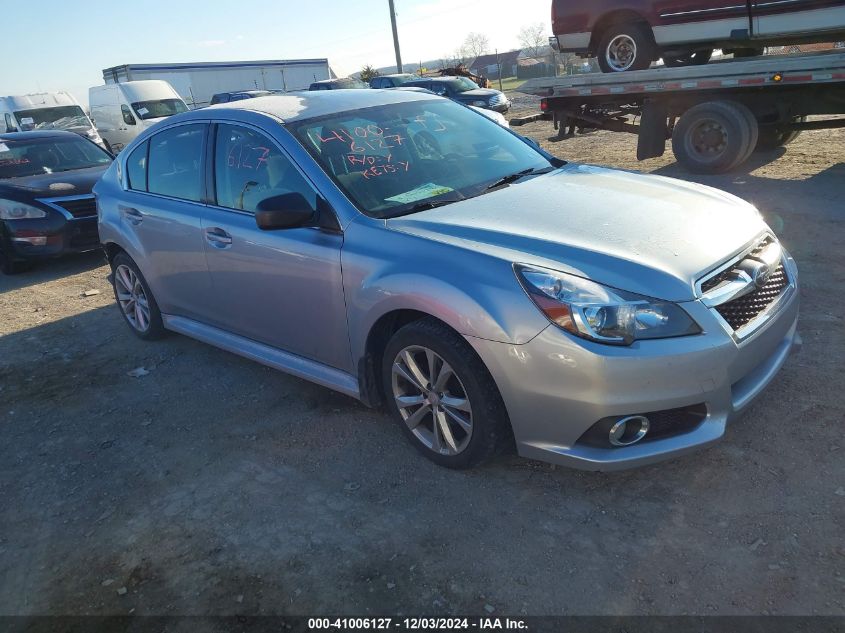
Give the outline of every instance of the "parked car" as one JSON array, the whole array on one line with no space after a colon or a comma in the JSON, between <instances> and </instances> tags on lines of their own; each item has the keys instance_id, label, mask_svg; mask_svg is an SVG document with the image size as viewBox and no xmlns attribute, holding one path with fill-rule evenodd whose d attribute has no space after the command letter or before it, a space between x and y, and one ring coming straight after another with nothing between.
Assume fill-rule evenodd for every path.
<instances>
[{"instance_id":1,"label":"parked car","mask_svg":"<svg viewBox=\"0 0 845 633\"><path fill-rule=\"evenodd\" d=\"M371 88L380 89L385 89L396 88L419 78L417 75L408 73L400 73L398 74L381 75L370 79L369 84Z\"/></svg>"},{"instance_id":2,"label":"parked car","mask_svg":"<svg viewBox=\"0 0 845 633\"><path fill-rule=\"evenodd\" d=\"M572 52L585 56L596 57L603 72L618 72L644 69L661 57L668 66L707 64L716 48L740 57L761 54L765 46L790 43L832 42L845 36L845 4L840 0L811 0L776 2L757 0L747 2L730 2L706 0L682 0L672 3L650 0L601 0L594 2L573 2L569 0L552 0L552 47L561 52Z\"/></svg>"},{"instance_id":3,"label":"parked car","mask_svg":"<svg viewBox=\"0 0 845 633\"><path fill-rule=\"evenodd\" d=\"M92 187L112 162L112 156L96 144L74 133L55 131L0 134L0 270L8 275L24 271L36 260L55 257L67 253L98 249L97 214Z\"/></svg>"},{"instance_id":4,"label":"parked car","mask_svg":"<svg viewBox=\"0 0 845 633\"><path fill-rule=\"evenodd\" d=\"M273 91L265 90L246 90L244 91L239 91L218 93L213 95L209 105L234 102L273 94Z\"/></svg>"},{"instance_id":5,"label":"parked car","mask_svg":"<svg viewBox=\"0 0 845 633\"><path fill-rule=\"evenodd\" d=\"M358 79L352 78L334 78L336 79L331 79L313 82L309 88L310 91L325 90L352 89L369 89L370 85Z\"/></svg>"},{"instance_id":6,"label":"parked car","mask_svg":"<svg viewBox=\"0 0 845 633\"><path fill-rule=\"evenodd\" d=\"M467 106L477 112L501 125L507 128L511 127L508 121L501 113L476 106ZM427 89L414 86L400 86L397 90L413 91L432 95L436 94Z\"/></svg>"},{"instance_id":7,"label":"parked car","mask_svg":"<svg viewBox=\"0 0 845 633\"><path fill-rule=\"evenodd\" d=\"M100 235L109 260L119 312L135 336L149 340L176 331L376 405L384 401L412 443L435 463L456 468L478 464L515 440L520 455L588 469L614 469L656 462L713 443L774 377L797 342L798 284L796 265L754 207L724 192L685 182L563 162L526 139L449 100L417 92L372 90L316 92L256 99L234 108L221 107L178 115L136 138L96 185Z\"/></svg>"},{"instance_id":8,"label":"parked car","mask_svg":"<svg viewBox=\"0 0 845 633\"><path fill-rule=\"evenodd\" d=\"M65 92L56 92L0 97L0 133L24 132L36 130L65 130L74 132L102 146L103 142L92 122L72 94Z\"/></svg>"},{"instance_id":9,"label":"parked car","mask_svg":"<svg viewBox=\"0 0 845 633\"><path fill-rule=\"evenodd\" d=\"M510 108L510 103L504 93L493 89L481 88L471 80L464 77L444 77L442 78L419 78L405 83L402 87L419 87L427 89L437 95L446 97L463 104L491 110L501 113L506 113Z\"/></svg>"},{"instance_id":10,"label":"parked car","mask_svg":"<svg viewBox=\"0 0 845 633\"><path fill-rule=\"evenodd\" d=\"M168 82L160 80L143 80L97 86L89 88L89 104L92 118L108 150L112 152L119 152L143 130L165 118L189 110L184 101Z\"/></svg>"}]
</instances>

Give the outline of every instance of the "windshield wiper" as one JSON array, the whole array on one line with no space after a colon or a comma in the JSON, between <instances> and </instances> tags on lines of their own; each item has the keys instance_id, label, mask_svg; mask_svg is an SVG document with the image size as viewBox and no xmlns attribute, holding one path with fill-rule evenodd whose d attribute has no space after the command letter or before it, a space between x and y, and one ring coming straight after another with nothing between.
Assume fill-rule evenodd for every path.
<instances>
[{"instance_id":1,"label":"windshield wiper","mask_svg":"<svg viewBox=\"0 0 845 633\"><path fill-rule=\"evenodd\" d=\"M532 175L538 175L548 173L554 170L554 167L548 167L546 168L531 168L512 174L503 177L486 187L486 191L509 185L525 177Z\"/></svg>"}]
</instances>

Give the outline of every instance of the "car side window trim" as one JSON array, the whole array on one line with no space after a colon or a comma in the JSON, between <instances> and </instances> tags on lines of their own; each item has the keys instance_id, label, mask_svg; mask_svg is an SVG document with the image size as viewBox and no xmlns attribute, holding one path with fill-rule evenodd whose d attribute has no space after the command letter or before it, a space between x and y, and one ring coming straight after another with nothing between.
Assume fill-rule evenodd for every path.
<instances>
[{"instance_id":1,"label":"car side window trim","mask_svg":"<svg viewBox=\"0 0 845 633\"><path fill-rule=\"evenodd\" d=\"M291 165L316 195L317 209L321 213L326 212L332 215L332 225L340 226L336 213L320 190L281 144L264 130L246 122L220 119L211 123L207 141L205 178L206 176L207 206L216 209L250 217L256 216L253 212L222 206L217 203L216 190L217 186L215 168L217 137L218 132L221 125L244 128L265 137L282 155Z\"/></svg>"},{"instance_id":2,"label":"car side window trim","mask_svg":"<svg viewBox=\"0 0 845 633\"><path fill-rule=\"evenodd\" d=\"M128 169L127 161L132 152L122 152L121 155L126 153L126 157L122 161L121 165L123 172L123 180L122 184L125 191L166 200L171 200L194 205L209 206L201 200L198 201L170 196L149 191L149 158L151 145L150 141L159 134L176 128L188 125L204 125L206 128L204 135L201 155L200 174L205 174L207 154L208 132L208 128L212 125L210 120L203 119L201 120L189 120L177 123L157 131L153 134L142 137L143 141L147 143L147 167L145 177L145 181L146 191L140 191L129 188L127 168ZM205 191L206 179L203 177L203 191Z\"/></svg>"}]
</instances>

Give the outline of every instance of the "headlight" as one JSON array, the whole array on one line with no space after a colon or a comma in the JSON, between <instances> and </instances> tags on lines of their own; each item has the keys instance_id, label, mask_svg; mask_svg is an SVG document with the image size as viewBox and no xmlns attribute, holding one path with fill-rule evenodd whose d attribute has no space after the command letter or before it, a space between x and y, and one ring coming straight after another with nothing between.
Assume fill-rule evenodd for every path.
<instances>
[{"instance_id":1,"label":"headlight","mask_svg":"<svg viewBox=\"0 0 845 633\"><path fill-rule=\"evenodd\" d=\"M472 102L472 105L478 107L484 107L488 106L488 102L484 100L477 100Z\"/></svg>"},{"instance_id":2,"label":"headlight","mask_svg":"<svg viewBox=\"0 0 845 633\"><path fill-rule=\"evenodd\" d=\"M30 205L12 200L0 199L0 220L39 219L47 216L46 211Z\"/></svg>"},{"instance_id":3,"label":"headlight","mask_svg":"<svg viewBox=\"0 0 845 633\"><path fill-rule=\"evenodd\" d=\"M681 307L674 303L657 300L607 287L579 277L541 268L517 265L515 269L518 277L530 297L538 307L553 323L576 336L602 343L620 345L630 345L636 340L676 337L701 333L701 329Z\"/></svg>"}]
</instances>

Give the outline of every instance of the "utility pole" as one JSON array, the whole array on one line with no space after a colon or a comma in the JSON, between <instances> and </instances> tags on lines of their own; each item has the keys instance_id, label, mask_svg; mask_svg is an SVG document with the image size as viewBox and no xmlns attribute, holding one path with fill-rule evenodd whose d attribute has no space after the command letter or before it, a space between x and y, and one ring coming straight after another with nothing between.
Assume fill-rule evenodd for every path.
<instances>
[{"instance_id":1,"label":"utility pole","mask_svg":"<svg viewBox=\"0 0 845 633\"><path fill-rule=\"evenodd\" d=\"M396 60L397 72L399 73L403 73L403 69L401 57L395 11L394 0L388 0L390 11L393 36Z\"/></svg>"},{"instance_id":2,"label":"utility pole","mask_svg":"<svg viewBox=\"0 0 845 633\"><path fill-rule=\"evenodd\" d=\"M496 60L498 71L498 77L499 81L500 91L503 91L502 82L502 72L501 65L498 52L498 49L495 49Z\"/></svg>"}]
</instances>

